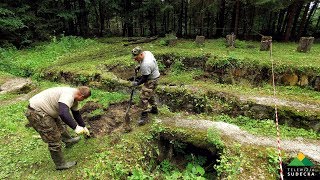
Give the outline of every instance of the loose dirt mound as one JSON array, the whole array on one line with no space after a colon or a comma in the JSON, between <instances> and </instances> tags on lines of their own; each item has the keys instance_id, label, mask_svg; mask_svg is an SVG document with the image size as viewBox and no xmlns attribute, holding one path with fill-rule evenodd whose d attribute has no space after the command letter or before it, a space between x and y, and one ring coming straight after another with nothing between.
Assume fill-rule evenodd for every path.
<instances>
[{"instance_id":1,"label":"loose dirt mound","mask_svg":"<svg viewBox=\"0 0 320 180\"><path fill-rule=\"evenodd\" d=\"M80 111L85 122L90 125L90 130L92 134L93 137L103 136L104 135L109 134L113 132L119 131L124 132L123 125L125 117L126 110L128 106L128 102L127 101L119 103L114 104L110 104L108 108L105 109L101 104L94 102L90 101L85 104ZM132 105L130 111L131 121L131 125L135 124L138 117L138 108L136 105Z\"/></svg>"}]
</instances>

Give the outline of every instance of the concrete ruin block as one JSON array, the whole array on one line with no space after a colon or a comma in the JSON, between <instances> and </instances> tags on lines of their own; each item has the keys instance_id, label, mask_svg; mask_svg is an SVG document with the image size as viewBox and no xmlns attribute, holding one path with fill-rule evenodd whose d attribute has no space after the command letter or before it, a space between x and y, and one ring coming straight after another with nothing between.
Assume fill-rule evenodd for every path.
<instances>
[{"instance_id":1,"label":"concrete ruin block","mask_svg":"<svg viewBox=\"0 0 320 180\"><path fill-rule=\"evenodd\" d=\"M301 86L307 86L309 84L309 80L307 75L301 75L299 79L299 83L297 83Z\"/></svg>"},{"instance_id":2,"label":"concrete ruin block","mask_svg":"<svg viewBox=\"0 0 320 180\"><path fill-rule=\"evenodd\" d=\"M205 40L205 36L196 36L196 38L195 42L200 45L203 45Z\"/></svg>"},{"instance_id":3,"label":"concrete ruin block","mask_svg":"<svg viewBox=\"0 0 320 180\"><path fill-rule=\"evenodd\" d=\"M320 91L320 77L316 77L314 85L314 88L316 91Z\"/></svg>"},{"instance_id":4,"label":"concrete ruin block","mask_svg":"<svg viewBox=\"0 0 320 180\"><path fill-rule=\"evenodd\" d=\"M314 37L301 37L299 41L299 45L297 49L298 52L305 52L305 53L309 51L310 51L312 45L314 41Z\"/></svg>"},{"instance_id":5,"label":"concrete ruin block","mask_svg":"<svg viewBox=\"0 0 320 180\"><path fill-rule=\"evenodd\" d=\"M269 51L271 46L272 40L272 36L262 36L261 41L260 47L260 51Z\"/></svg>"},{"instance_id":6,"label":"concrete ruin block","mask_svg":"<svg viewBox=\"0 0 320 180\"><path fill-rule=\"evenodd\" d=\"M285 85L288 85L293 86L297 84L298 82L298 77L297 75L293 73L294 74L284 74L281 80L283 81L281 82Z\"/></svg>"},{"instance_id":7,"label":"concrete ruin block","mask_svg":"<svg viewBox=\"0 0 320 180\"><path fill-rule=\"evenodd\" d=\"M30 91L31 91L33 85L31 80L30 79L20 78L17 78L9 80L0 86L0 94L3 94L8 92L13 93L26 93Z\"/></svg>"},{"instance_id":8,"label":"concrete ruin block","mask_svg":"<svg viewBox=\"0 0 320 180\"><path fill-rule=\"evenodd\" d=\"M171 39L167 40L168 47L169 46L173 46L177 44L178 40L176 37L175 39Z\"/></svg>"},{"instance_id":9,"label":"concrete ruin block","mask_svg":"<svg viewBox=\"0 0 320 180\"><path fill-rule=\"evenodd\" d=\"M235 46L236 34L235 36L232 32L232 34L226 36L226 46L228 47L235 48Z\"/></svg>"},{"instance_id":10,"label":"concrete ruin block","mask_svg":"<svg viewBox=\"0 0 320 180\"><path fill-rule=\"evenodd\" d=\"M168 46L172 46L176 45L178 41L178 37L176 35L172 34L166 34L165 37L165 45Z\"/></svg>"}]
</instances>

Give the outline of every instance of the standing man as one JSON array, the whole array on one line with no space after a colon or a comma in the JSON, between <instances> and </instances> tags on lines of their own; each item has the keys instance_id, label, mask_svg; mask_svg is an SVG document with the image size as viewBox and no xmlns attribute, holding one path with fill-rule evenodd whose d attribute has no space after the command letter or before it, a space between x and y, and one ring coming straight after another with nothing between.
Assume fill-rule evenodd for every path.
<instances>
[{"instance_id":1,"label":"standing man","mask_svg":"<svg viewBox=\"0 0 320 180\"><path fill-rule=\"evenodd\" d=\"M56 87L47 89L32 97L29 101L28 108L26 112L26 116L29 121L31 125L40 135L43 141L48 144L48 148L52 159L55 164L57 170L64 170L76 165L76 161L69 162L65 162L62 152L61 147L61 139L66 145L67 148L79 141L81 137L72 138L67 131L66 127L63 125L62 121L75 131L76 134L85 134L89 136L90 134L79 112L78 107L78 102L82 101L90 96L91 92L89 88L85 86L81 86L77 88L65 87ZM71 115L69 110L71 110L73 117Z\"/></svg>"},{"instance_id":2,"label":"standing man","mask_svg":"<svg viewBox=\"0 0 320 180\"><path fill-rule=\"evenodd\" d=\"M157 114L158 112L157 105L155 99L155 90L158 84L158 80L160 76L160 74L158 68L157 62L153 54L149 51L142 51L141 47L137 46L132 51L132 57L135 61L139 63L139 65L135 68L136 72L140 70L142 77L132 83L133 86L138 86L142 84L144 84L141 90L141 94L140 97L142 109L141 115L139 120L138 121L138 125L144 125L148 120L148 112L152 113L153 114ZM150 111L148 111L148 109L148 104L149 102L152 107Z\"/></svg>"}]
</instances>

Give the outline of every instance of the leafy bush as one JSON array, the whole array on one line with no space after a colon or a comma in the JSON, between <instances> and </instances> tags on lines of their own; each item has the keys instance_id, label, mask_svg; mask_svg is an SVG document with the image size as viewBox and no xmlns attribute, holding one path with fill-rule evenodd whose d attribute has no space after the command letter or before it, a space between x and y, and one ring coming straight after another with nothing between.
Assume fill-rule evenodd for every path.
<instances>
[{"instance_id":1,"label":"leafy bush","mask_svg":"<svg viewBox=\"0 0 320 180\"><path fill-rule=\"evenodd\" d=\"M216 170L219 177L223 179L225 178L228 179L236 179L237 175L240 173L240 169L242 164L243 156L244 156L240 149L241 144L236 144L234 147L233 152L230 152L232 151L228 149L224 149L223 153L221 154L220 159L216 160L220 163L218 165L214 165L215 170Z\"/></svg>"}]
</instances>

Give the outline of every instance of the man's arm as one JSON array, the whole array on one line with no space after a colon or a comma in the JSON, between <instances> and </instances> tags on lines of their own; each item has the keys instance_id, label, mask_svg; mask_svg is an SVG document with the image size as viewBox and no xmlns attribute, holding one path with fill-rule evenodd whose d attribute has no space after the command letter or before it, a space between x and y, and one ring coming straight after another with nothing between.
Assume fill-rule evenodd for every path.
<instances>
[{"instance_id":1,"label":"man's arm","mask_svg":"<svg viewBox=\"0 0 320 180\"><path fill-rule=\"evenodd\" d=\"M143 75L140 80L139 80L135 82L134 81L134 85L138 86L139 85L143 84L143 83L147 82L149 75Z\"/></svg>"},{"instance_id":2,"label":"man's arm","mask_svg":"<svg viewBox=\"0 0 320 180\"><path fill-rule=\"evenodd\" d=\"M78 111L71 110L72 113L74 118L80 126L85 127L85 124L83 120L79 111L77 110Z\"/></svg>"},{"instance_id":3,"label":"man's arm","mask_svg":"<svg viewBox=\"0 0 320 180\"><path fill-rule=\"evenodd\" d=\"M77 124L73 119L69 111L69 107L66 104L59 102L59 115L63 122L65 122L70 128L75 129L76 129Z\"/></svg>"}]
</instances>

